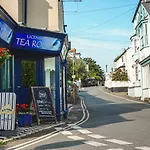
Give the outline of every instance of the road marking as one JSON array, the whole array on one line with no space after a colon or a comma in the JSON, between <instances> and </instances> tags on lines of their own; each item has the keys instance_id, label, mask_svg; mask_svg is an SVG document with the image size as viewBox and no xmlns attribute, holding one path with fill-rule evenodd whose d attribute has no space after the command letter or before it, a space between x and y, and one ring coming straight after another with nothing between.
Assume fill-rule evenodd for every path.
<instances>
[{"instance_id":1,"label":"road marking","mask_svg":"<svg viewBox=\"0 0 150 150\"><path fill-rule=\"evenodd\" d=\"M56 127L55 130L60 131L64 129L61 127Z\"/></svg>"},{"instance_id":2,"label":"road marking","mask_svg":"<svg viewBox=\"0 0 150 150\"><path fill-rule=\"evenodd\" d=\"M109 150L124 150L121 148L114 148L112 149L106 149Z\"/></svg>"},{"instance_id":3,"label":"road marking","mask_svg":"<svg viewBox=\"0 0 150 150\"><path fill-rule=\"evenodd\" d=\"M61 133L64 135L71 135L73 134L69 131L62 131Z\"/></svg>"},{"instance_id":4,"label":"road marking","mask_svg":"<svg viewBox=\"0 0 150 150\"><path fill-rule=\"evenodd\" d=\"M54 134L50 136L36 141L27 145L24 145L20 147L18 147L18 144L16 149L15 146L13 147L9 147L11 148L5 149L7 150L11 149L14 150L14 147L15 149L16 150L20 150L30 146L38 143L44 141L53 137L59 134L60 133L55 133L57 134Z\"/></svg>"},{"instance_id":5,"label":"road marking","mask_svg":"<svg viewBox=\"0 0 150 150\"><path fill-rule=\"evenodd\" d=\"M74 129L82 129L82 128L76 125L71 127Z\"/></svg>"},{"instance_id":6,"label":"road marking","mask_svg":"<svg viewBox=\"0 0 150 150\"><path fill-rule=\"evenodd\" d=\"M83 143L93 146L97 147L102 146L107 146L107 144L97 142L91 141L84 141Z\"/></svg>"},{"instance_id":7,"label":"road marking","mask_svg":"<svg viewBox=\"0 0 150 150\"><path fill-rule=\"evenodd\" d=\"M69 138L75 140L84 140L84 138L77 136L66 136Z\"/></svg>"},{"instance_id":8,"label":"road marking","mask_svg":"<svg viewBox=\"0 0 150 150\"><path fill-rule=\"evenodd\" d=\"M79 133L85 134L89 134L93 133L85 129L81 129L77 131L81 132Z\"/></svg>"},{"instance_id":9,"label":"road marking","mask_svg":"<svg viewBox=\"0 0 150 150\"><path fill-rule=\"evenodd\" d=\"M89 136L96 139L107 138L105 137L100 135L94 134L89 134L91 135L87 135Z\"/></svg>"},{"instance_id":10,"label":"road marking","mask_svg":"<svg viewBox=\"0 0 150 150\"><path fill-rule=\"evenodd\" d=\"M53 131L55 132L52 132L48 134L41 136L33 140L23 143L22 143L18 145L16 145L12 147L7 148L6 150L15 150L13 149L17 150L21 150L22 149L30 146L41 142L43 141L51 138L58 135L60 132L59 133L55 133L58 131ZM89 118L89 113L87 108L86 110L87 114L87 118L86 115L85 110L83 106L84 104L85 108L86 108L83 97L82 98L81 105L83 113L82 119L74 124L71 124L73 125L77 127L78 127L78 129L82 127L77 126L77 124L80 125L86 122ZM52 127L56 127L56 126L64 124L65 123L61 123L59 124L58 124L45 128L48 129ZM62 129L65 130L63 129L67 130L71 128L72 128L70 124L69 126L68 126Z\"/></svg>"},{"instance_id":11,"label":"road marking","mask_svg":"<svg viewBox=\"0 0 150 150\"><path fill-rule=\"evenodd\" d=\"M115 139L107 139L109 140L104 140L106 141L114 143L121 145L127 145L132 144L132 143L127 142Z\"/></svg>"},{"instance_id":12,"label":"road marking","mask_svg":"<svg viewBox=\"0 0 150 150\"><path fill-rule=\"evenodd\" d=\"M150 150L150 147L145 147L147 146L143 147L135 147L136 149L145 150Z\"/></svg>"}]
</instances>

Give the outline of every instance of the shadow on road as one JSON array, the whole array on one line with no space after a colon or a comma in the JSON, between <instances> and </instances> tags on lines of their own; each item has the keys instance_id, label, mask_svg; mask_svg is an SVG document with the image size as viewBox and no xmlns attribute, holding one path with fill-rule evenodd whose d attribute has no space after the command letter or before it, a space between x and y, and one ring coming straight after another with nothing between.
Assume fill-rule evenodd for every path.
<instances>
[{"instance_id":1,"label":"shadow on road","mask_svg":"<svg viewBox=\"0 0 150 150\"><path fill-rule=\"evenodd\" d=\"M63 148L67 147L65 148L70 147L81 145L82 145L84 141L78 140L80 141L70 141L60 142L56 143L58 142L55 143L47 144L36 147L34 150L44 150L53 149Z\"/></svg>"},{"instance_id":2,"label":"shadow on road","mask_svg":"<svg viewBox=\"0 0 150 150\"><path fill-rule=\"evenodd\" d=\"M120 103L119 100L117 104L116 102L110 100L110 97L108 98L109 100L107 100L107 96L105 100L103 95L102 98L101 98L94 96L91 95L86 92L83 92L79 94L84 97L86 105L90 113L90 117L88 121L85 124L81 125L85 127L83 128L94 128L100 126L122 122L126 122L133 121L137 119L135 116L131 115L128 117L120 116L127 113L137 112L141 110L150 108L150 106L145 104L139 103L130 102L123 100L120 99ZM143 114L138 114L139 116ZM115 99L114 96L113 99ZM116 99L118 99L117 97Z\"/></svg>"}]
</instances>

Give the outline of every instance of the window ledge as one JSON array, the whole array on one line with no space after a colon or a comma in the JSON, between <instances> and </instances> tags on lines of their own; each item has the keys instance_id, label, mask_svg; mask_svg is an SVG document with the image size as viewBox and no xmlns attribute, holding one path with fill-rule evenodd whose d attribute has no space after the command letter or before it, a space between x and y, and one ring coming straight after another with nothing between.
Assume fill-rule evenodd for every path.
<instances>
[{"instance_id":1,"label":"window ledge","mask_svg":"<svg viewBox=\"0 0 150 150\"><path fill-rule=\"evenodd\" d=\"M150 46L146 46L144 47L143 47L139 50L141 51L145 48L148 48Z\"/></svg>"}]
</instances>

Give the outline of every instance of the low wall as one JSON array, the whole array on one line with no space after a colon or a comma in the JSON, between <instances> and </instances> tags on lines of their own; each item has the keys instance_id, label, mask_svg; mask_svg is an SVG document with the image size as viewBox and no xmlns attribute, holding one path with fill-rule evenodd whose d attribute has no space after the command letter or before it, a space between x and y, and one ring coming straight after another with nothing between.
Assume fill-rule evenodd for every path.
<instances>
[{"instance_id":1,"label":"low wall","mask_svg":"<svg viewBox=\"0 0 150 150\"><path fill-rule=\"evenodd\" d=\"M112 92L128 92L128 87L111 87L113 88L107 88Z\"/></svg>"},{"instance_id":2,"label":"low wall","mask_svg":"<svg viewBox=\"0 0 150 150\"><path fill-rule=\"evenodd\" d=\"M137 87L129 87L128 90L128 95L132 97L141 97L142 95L142 90L140 86L135 86Z\"/></svg>"},{"instance_id":3,"label":"low wall","mask_svg":"<svg viewBox=\"0 0 150 150\"><path fill-rule=\"evenodd\" d=\"M128 92L128 82L124 81L123 82L119 81L105 81L105 87L111 91L114 92Z\"/></svg>"}]
</instances>

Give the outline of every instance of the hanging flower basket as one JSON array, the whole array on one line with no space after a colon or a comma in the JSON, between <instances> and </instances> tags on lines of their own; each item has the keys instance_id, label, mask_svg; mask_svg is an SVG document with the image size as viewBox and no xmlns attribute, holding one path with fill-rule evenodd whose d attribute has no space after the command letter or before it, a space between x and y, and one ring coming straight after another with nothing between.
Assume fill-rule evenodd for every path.
<instances>
[{"instance_id":1,"label":"hanging flower basket","mask_svg":"<svg viewBox=\"0 0 150 150\"><path fill-rule=\"evenodd\" d=\"M10 52L10 51L5 48L0 48L0 67L2 67L5 62L5 60L7 60L11 57Z\"/></svg>"}]
</instances>

